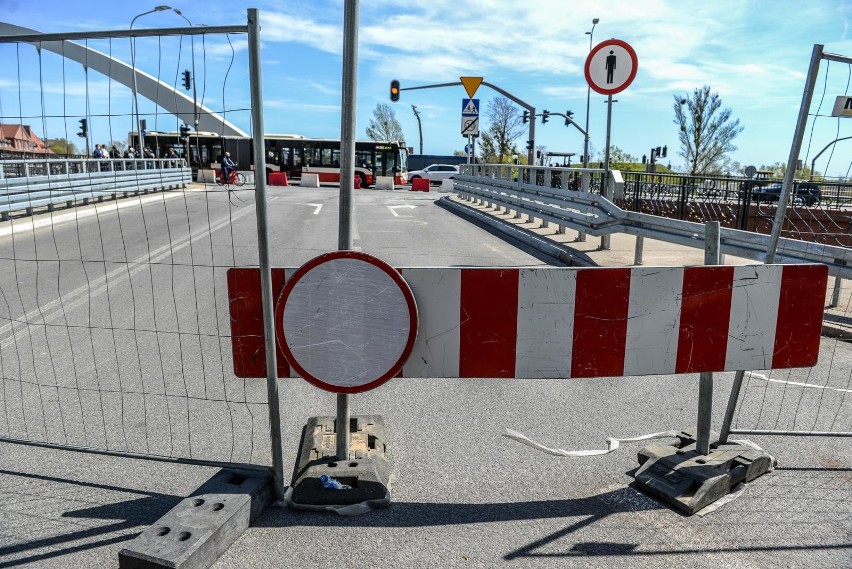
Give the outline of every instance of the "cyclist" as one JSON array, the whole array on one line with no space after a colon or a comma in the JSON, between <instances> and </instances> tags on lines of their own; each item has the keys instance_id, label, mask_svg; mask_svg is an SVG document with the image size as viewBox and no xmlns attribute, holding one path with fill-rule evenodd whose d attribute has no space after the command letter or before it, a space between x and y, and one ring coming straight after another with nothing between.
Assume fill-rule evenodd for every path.
<instances>
[{"instance_id":1,"label":"cyclist","mask_svg":"<svg viewBox=\"0 0 852 569\"><path fill-rule=\"evenodd\" d=\"M230 178L231 172L236 171L236 165L230 157L230 152L225 152L222 157L220 162L221 166L222 174L224 183L230 183Z\"/></svg>"}]
</instances>

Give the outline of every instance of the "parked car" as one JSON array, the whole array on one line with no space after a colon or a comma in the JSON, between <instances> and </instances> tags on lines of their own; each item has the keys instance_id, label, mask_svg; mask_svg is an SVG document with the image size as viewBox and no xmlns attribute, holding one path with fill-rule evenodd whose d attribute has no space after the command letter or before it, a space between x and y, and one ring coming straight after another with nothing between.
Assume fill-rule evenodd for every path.
<instances>
[{"instance_id":1,"label":"parked car","mask_svg":"<svg viewBox=\"0 0 852 569\"><path fill-rule=\"evenodd\" d=\"M455 177L459 172L459 168L457 165L437 164L433 164L421 170L411 171L408 172L408 178L410 182L419 178L428 179L432 183L441 183L442 180Z\"/></svg>"},{"instance_id":2,"label":"parked car","mask_svg":"<svg viewBox=\"0 0 852 569\"><path fill-rule=\"evenodd\" d=\"M803 205L810 206L819 205L821 198L821 194L818 184L811 182L794 182L794 190L791 201L792 205ZM779 201L782 187L782 183L774 183L763 187L753 188L752 193L752 200L756 202L775 202Z\"/></svg>"}]
</instances>

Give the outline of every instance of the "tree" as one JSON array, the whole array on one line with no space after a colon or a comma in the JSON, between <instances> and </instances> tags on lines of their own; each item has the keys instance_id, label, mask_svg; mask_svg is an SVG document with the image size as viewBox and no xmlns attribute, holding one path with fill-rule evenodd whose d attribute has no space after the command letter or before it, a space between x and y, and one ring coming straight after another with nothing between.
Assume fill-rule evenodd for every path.
<instances>
[{"instance_id":1,"label":"tree","mask_svg":"<svg viewBox=\"0 0 852 569\"><path fill-rule=\"evenodd\" d=\"M738 119L731 120L731 109L721 107L722 103L718 93L711 93L709 85L694 90L691 96L674 95L675 124L679 126L680 155L686 159L688 172L693 175L721 172L724 155L737 149L731 142L743 130Z\"/></svg>"},{"instance_id":2,"label":"tree","mask_svg":"<svg viewBox=\"0 0 852 569\"><path fill-rule=\"evenodd\" d=\"M489 163L507 163L512 155L518 153L514 141L522 135L525 130L520 113L508 98L500 96L489 101L486 113L489 124L488 128L483 132L481 138L480 155L483 160Z\"/></svg>"},{"instance_id":3,"label":"tree","mask_svg":"<svg viewBox=\"0 0 852 569\"><path fill-rule=\"evenodd\" d=\"M377 141L403 141L405 140L401 125L396 118L393 110L390 105L383 103L378 103L375 108L371 119L366 131L367 136L370 140Z\"/></svg>"},{"instance_id":4,"label":"tree","mask_svg":"<svg viewBox=\"0 0 852 569\"><path fill-rule=\"evenodd\" d=\"M777 162L770 165L762 165L758 167L758 171L767 171L772 172L772 178L784 178L787 170L787 162ZM796 171L796 177L801 179L810 178L811 174L810 167L806 166L803 163L802 169ZM822 176L821 172L815 171L813 176Z\"/></svg>"},{"instance_id":5,"label":"tree","mask_svg":"<svg viewBox=\"0 0 852 569\"><path fill-rule=\"evenodd\" d=\"M610 148L610 168L615 169L624 170L628 164L635 164L640 161L634 156L616 146L612 145Z\"/></svg>"},{"instance_id":6,"label":"tree","mask_svg":"<svg viewBox=\"0 0 852 569\"><path fill-rule=\"evenodd\" d=\"M64 138L58 138L54 139L45 139L44 142L45 146L53 150L55 154L71 156L76 155L77 150L74 144L69 142Z\"/></svg>"}]
</instances>

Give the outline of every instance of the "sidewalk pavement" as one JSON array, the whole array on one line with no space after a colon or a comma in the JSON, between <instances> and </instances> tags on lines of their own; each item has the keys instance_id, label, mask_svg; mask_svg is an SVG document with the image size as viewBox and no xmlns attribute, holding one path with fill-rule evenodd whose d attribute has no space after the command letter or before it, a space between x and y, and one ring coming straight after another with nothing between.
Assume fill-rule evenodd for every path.
<instances>
[{"instance_id":1,"label":"sidewalk pavement","mask_svg":"<svg viewBox=\"0 0 852 569\"><path fill-rule=\"evenodd\" d=\"M633 266L637 237L617 232L610 236L610 248L606 250L600 249L602 239L587 234L584 241L579 241L579 232L567 228L564 233L559 233L559 227L551 223L542 223L537 217L534 221L524 214L519 219L514 217L514 212L499 211L492 207L460 200L459 203L541 237L547 238L564 246L585 266L615 267ZM826 293L823 335L852 342L852 283L842 283L837 306L830 306L834 291L835 279L829 275ZM687 266L704 264L704 250L663 241L645 238L643 243L642 266ZM759 263L750 259L725 254L722 261L726 265L744 265Z\"/></svg>"}]
</instances>

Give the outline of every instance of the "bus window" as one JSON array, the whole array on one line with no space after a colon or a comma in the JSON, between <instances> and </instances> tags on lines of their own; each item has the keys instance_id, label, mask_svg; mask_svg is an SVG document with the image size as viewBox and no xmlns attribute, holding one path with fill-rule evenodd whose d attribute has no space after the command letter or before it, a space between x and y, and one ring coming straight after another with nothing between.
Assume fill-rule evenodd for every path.
<instances>
[{"instance_id":1,"label":"bus window","mask_svg":"<svg viewBox=\"0 0 852 569\"><path fill-rule=\"evenodd\" d=\"M368 168L371 167L373 160L372 153L368 150L356 150L355 163L356 167Z\"/></svg>"},{"instance_id":2,"label":"bus window","mask_svg":"<svg viewBox=\"0 0 852 569\"><path fill-rule=\"evenodd\" d=\"M382 150L376 151L376 158L375 171L377 176L393 176L393 163L392 156L388 151Z\"/></svg>"}]
</instances>

